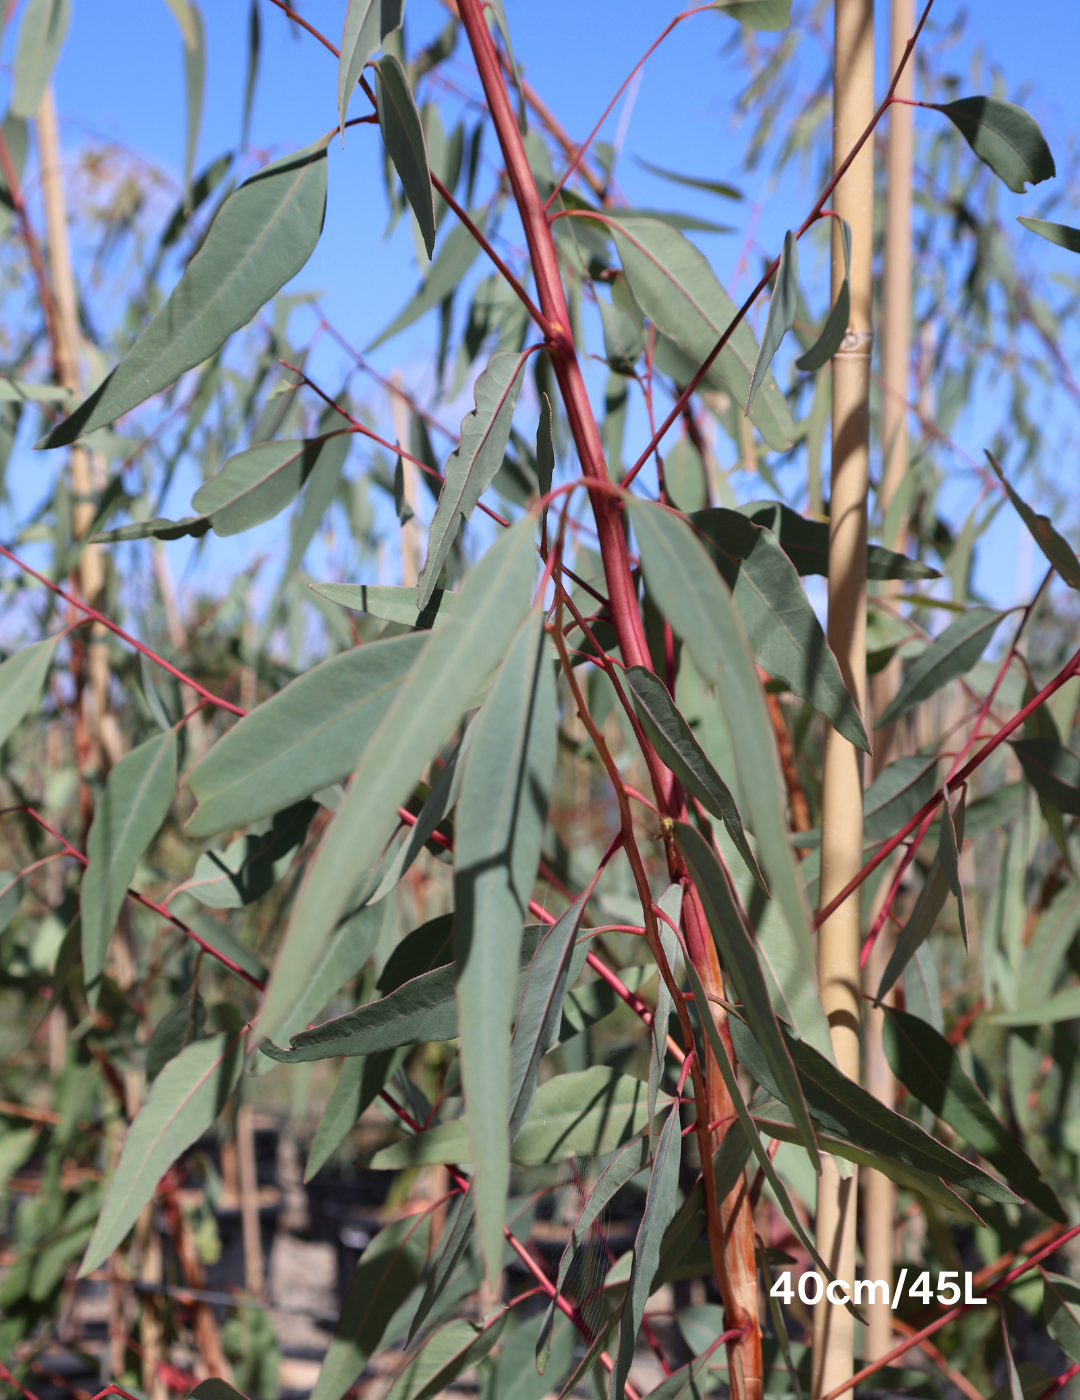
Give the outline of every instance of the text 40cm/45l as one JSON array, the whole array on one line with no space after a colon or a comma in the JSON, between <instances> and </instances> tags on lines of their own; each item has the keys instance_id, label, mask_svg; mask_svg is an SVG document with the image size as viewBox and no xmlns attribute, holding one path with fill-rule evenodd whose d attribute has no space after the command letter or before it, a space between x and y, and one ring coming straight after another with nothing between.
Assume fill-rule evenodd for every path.
<instances>
[{"instance_id":1,"label":"text 40cm/45l","mask_svg":"<svg viewBox=\"0 0 1080 1400\"><path fill-rule=\"evenodd\" d=\"M803 1273L798 1280L797 1295L804 1304L813 1305L822 1301L823 1297L830 1303L842 1305L852 1301L851 1285L845 1280L832 1280L827 1285L819 1272L812 1270ZM854 1301L857 1306L867 1303L888 1303L893 1310L898 1309L909 1271L906 1267L901 1269L894 1288L885 1280L860 1279L854 1282ZM963 1274L963 1296L959 1283L960 1271L938 1271L936 1302L949 1307L962 1301L968 1305L986 1305L988 1298L974 1296L972 1289L973 1276L970 1271ZM930 1271L923 1271L914 1278L906 1295L929 1306L935 1300ZM784 1271L778 1275L769 1294L790 1305L795 1296L791 1271Z\"/></svg>"}]
</instances>

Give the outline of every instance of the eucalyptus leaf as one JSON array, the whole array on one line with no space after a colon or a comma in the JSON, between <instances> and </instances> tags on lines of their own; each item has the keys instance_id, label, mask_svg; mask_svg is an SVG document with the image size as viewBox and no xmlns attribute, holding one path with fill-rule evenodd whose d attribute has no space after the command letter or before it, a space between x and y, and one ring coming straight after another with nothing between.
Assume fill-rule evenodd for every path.
<instances>
[{"instance_id":1,"label":"eucalyptus leaf","mask_svg":"<svg viewBox=\"0 0 1080 1400\"><path fill-rule=\"evenodd\" d=\"M875 728L879 729L894 722L923 700L971 669L983 654L1005 614L989 608L976 606L966 611L945 629L915 661L905 675L898 692L875 721Z\"/></svg>"},{"instance_id":2,"label":"eucalyptus leaf","mask_svg":"<svg viewBox=\"0 0 1080 1400\"><path fill-rule=\"evenodd\" d=\"M0 666L0 745L7 740L38 701L48 675L61 636L54 635L23 648L9 656Z\"/></svg>"},{"instance_id":3,"label":"eucalyptus leaf","mask_svg":"<svg viewBox=\"0 0 1080 1400\"><path fill-rule=\"evenodd\" d=\"M1023 108L995 96L972 96L945 104L924 104L945 114L959 130L974 152L1014 193L1025 194L1027 182L1037 184L1056 175L1053 157L1037 122Z\"/></svg>"},{"instance_id":4,"label":"eucalyptus leaf","mask_svg":"<svg viewBox=\"0 0 1080 1400\"><path fill-rule=\"evenodd\" d=\"M785 335L793 326L796 318L799 299L798 266L798 244L795 236L789 229L785 237L767 317L746 403L746 413L750 410L757 392Z\"/></svg>"},{"instance_id":5,"label":"eucalyptus leaf","mask_svg":"<svg viewBox=\"0 0 1080 1400\"><path fill-rule=\"evenodd\" d=\"M358 83L364 66L379 47L388 34L401 25L405 0L348 0L341 42L339 49L338 96L339 120L343 129L349 102Z\"/></svg>"},{"instance_id":6,"label":"eucalyptus leaf","mask_svg":"<svg viewBox=\"0 0 1080 1400\"><path fill-rule=\"evenodd\" d=\"M373 64L376 75L376 98L379 123L386 149L396 169L406 196L417 220L429 259L433 256L435 239L435 215L433 190L422 123L402 64L394 54L388 54Z\"/></svg>"},{"instance_id":7,"label":"eucalyptus leaf","mask_svg":"<svg viewBox=\"0 0 1080 1400\"><path fill-rule=\"evenodd\" d=\"M1014 507L1020 515L1039 548L1069 586L1080 590L1080 563L1074 550L1055 528L1047 516L1036 513L1019 495L1005 477L1000 466L992 454L986 453L990 463L1003 485Z\"/></svg>"},{"instance_id":8,"label":"eucalyptus leaf","mask_svg":"<svg viewBox=\"0 0 1080 1400\"><path fill-rule=\"evenodd\" d=\"M229 457L220 472L196 491L191 507L209 519L215 534L225 536L237 534L273 518L291 503L324 458L343 458L351 442L348 428L308 440L263 442Z\"/></svg>"}]
</instances>

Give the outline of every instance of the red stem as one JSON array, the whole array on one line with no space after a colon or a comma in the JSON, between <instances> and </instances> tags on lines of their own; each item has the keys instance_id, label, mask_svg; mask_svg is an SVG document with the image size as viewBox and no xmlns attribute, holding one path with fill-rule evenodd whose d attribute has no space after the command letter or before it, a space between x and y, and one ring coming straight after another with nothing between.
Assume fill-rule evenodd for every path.
<instances>
[{"instance_id":1,"label":"red stem","mask_svg":"<svg viewBox=\"0 0 1080 1400\"><path fill-rule=\"evenodd\" d=\"M340 52L334 44L312 25L293 10L282 0L270 0L293 21L308 32L327 48L336 58L340 59Z\"/></svg>"}]
</instances>

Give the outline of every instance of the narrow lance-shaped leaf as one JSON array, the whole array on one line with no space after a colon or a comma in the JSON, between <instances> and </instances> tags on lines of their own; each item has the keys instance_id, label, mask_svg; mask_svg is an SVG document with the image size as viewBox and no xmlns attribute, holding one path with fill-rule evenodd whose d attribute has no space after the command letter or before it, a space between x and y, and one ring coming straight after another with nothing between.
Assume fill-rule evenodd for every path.
<instances>
[{"instance_id":1,"label":"narrow lance-shaped leaf","mask_svg":"<svg viewBox=\"0 0 1080 1400\"><path fill-rule=\"evenodd\" d=\"M264 442L248 448L229 458L218 473L199 488L192 500L192 507L208 518L215 533L220 536L234 535L271 519L290 504L325 457L343 457L348 450L350 438L347 427L337 432L306 440Z\"/></svg>"},{"instance_id":2,"label":"narrow lance-shaped leaf","mask_svg":"<svg viewBox=\"0 0 1080 1400\"><path fill-rule=\"evenodd\" d=\"M227 731L184 779L198 804L186 827L190 835L200 837L236 829L347 777L424 645L425 634L376 641L334 656L305 672Z\"/></svg>"},{"instance_id":3,"label":"narrow lance-shaped leaf","mask_svg":"<svg viewBox=\"0 0 1080 1400\"><path fill-rule=\"evenodd\" d=\"M791 20L791 0L713 0L713 7L735 19L750 29L773 32L789 28ZM663 1400L670 1400L666 1393Z\"/></svg>"},{"instance_id":4,"label":"narrow lance-shaped leaf","mask_svg":"<svg viewBox=\"0 0 1080 1400\"><path fill-rule=\"evenodd\" d=\"M1036 184L1055 176L1056 169L1053 157L1037 122L1021 107L994 96L972 96L946 104L924 104L947 115L967 141L976 155L1016 194L1026 193L1026 182Z\"/></svg>"},{"instance_id":5,"label":"narrow lance-shaped leaf","mask_svg":"<svg viewBox=\"0 0 1080 1400\"><path fill-rule=\"evenodd\" d=\"M509 1028L513 1014L514 976L518 946L539 859L556 756L556 692L540 611L535 610L515 635L485 705L476 720L455 821L454 895L460 1058L475 1175L473 1183L478 1233L490 1283L501 1268L504 1205L509 1183L509 1121L523 1121L529 1100L527 1063L518 1062L517 1102L511 1099ZM546 1015L537 1038L545 1033Z\"/></svg>"},{"instance_id":6,"label":"narrow lance-shaped leaf","mask_svg":"<svg viewBox=\"0 0 1080 1400\"><path fill-rule=\"evenodd\" d=\"M1080 758L1071 750L1052 738L1036 738L1011 741L1011 746L1020 761L1026 778L1039 796L1063 813L1075 816L1080 814Z\"/></svg>"},{"instance_id":7,"label":"narrow lance-shaped leaf","mask_svg":"<svg viewBox=\"0 0 1080 1400\"><path fill-rule=\"evenodd\" d=\"M786 1188L778 1176L747 1107L724 1045L715 1023L714 1015L697 972L691 960L687 959L685 965L707 1042L727 1087L736 1115L754 1154L785 1215L795 1231L796 1235L827 1279L831 1280L833 1275L803 1228L795 1211ZM737 1022L733 1017L731 1023L733 1030ZM848 1310L853 1312L853 1305L848 1303Z\"/></svg>"},{"instance_id":8,"label":"narrow lance-shaped leaf","mask_svg":"<svg viewBox=\"0 0 1080 1400\"><path fill-rule=\"evenodd\" d=\"M288 154L250 177L224 202L199 249L166 302L115 369L72 415L49 432L38 445L49 449L64 446L117 419L175 381L182 373L209 358L234 331L247 324L259 309L304 266L319 240L325 211L327 136L302 150Z\"/></svg>"},{"instance_id":9,"label":"narrow lance-shaped leaf","mask_svg":"<svg viewBox=\"0 0 1080 1400\"><path fill-rule=\"evenodd\" d=\"M251 117L258 73L261 44L261 28L259 0L250 0L248 28L248 50L241 129L241 147L246 148L249 140Z\"/></svg>"},{"instance_id":10,"label":"narrow lance-shaped leaf","mask_svg":"<svg viewBox=\"0 0 1080 1400\"><path fill-rule=\"evenodd\" d=\"M635 1242L632 1271L620 1319L618 1351L609 1378L608 1400L621 1400L624 1385L632 1363L638 1332L659 1260L662 1238L678 1207L678 1180L681 1157L681 1123L677 1103L672 1105L656 1147L643 1216Z\"/></svg>"},{"instance_id":11,"label":"narrow lance-shaped leaf","mask_svg":"<svg viewBox=\"0 0 1080 1400\"><path fill-rule=\"evenodd\" d=\"M6 741L38 701L43 688L60 638L59 634L27 646L7 658L0 666L0 744Z\"/></svg>"},{"instance_id":12,"label":"narrow lance-shaped leaf","mask_svg":"<svg viewBox=\"0 0 1080 1400\"><path fill-rule=\"evenodd\" d=\"M1055 528L1047 516L1036 513L1019 495L1005 477L996 459L988 451L987 456L995 472L1001 481L1014 507L1020 515L1038 546L1066 583L1074 589L1080 589L1080 563L1074 550Z\"/></svg>"},{"instance_id":13,"label":"narrow lance-shaped leaf","mask_svg":"<svg viewBox=\"0 0 1080 1400\"><path fill-rule=\"evenodd\" d=\"M945 838L944 830L939 842L939 851L928 872L912 913L900 933L878 988L875 1000L881 1001L900 975L917 948L925 941L943 907L950 888L950 881L941 856L940 845ZM964 812L967 788L965 784L952 812L952 826L956 849L962 849L964 825Z\"/></svg>"},{"instance_id":14,"label":"narrow lance-shaped leaf","mask_svg":"<svg viewBox=\"0 0 1080 1400\"><path fill-rule=\"evenodd\" d=\"M540 494L545 495L551 491L555 463L552 424L552 411L550 401L546 393L541 393L540 415L537 427L536 442L536 468Z\"/></svg>"},{"instance_id":15,"label":"narrow lance-shaped leaf","mask_svg":"<svg viewBox=\"0 0 1080 1400\"><path fill-rule=\"evenodd\" d=\"M109 940L138 861L150 844L171 807L177 775L178 737L176 729L155 736L126 755L110 772L102 796L97 805L87 841L88 862L80 892L83 961L87 1000L92 1007L97 1005Z\"/></svg>"},{"instance_id":16,"label":"narrow lance-shaped leaf","mask_svg":"<svg viewBox=\"0 0 1080 1400\"><path fill-rule=\"evenodd\" d=\"M411 866L459 796L464 760L471 742L471 730L467 730L464 738L454 749L436 780L412 828L371 899L375 903L385 898L398 883Z\"/></svg>"},{"instance_id":17,"label":"narrow lance-shaped leaf","mask_svg":"<svg viewBox=\"0 0 1080 1400\"><path fill-rule=\"evenodd\" d=\"M1039 219L1018 216L1018 222L1029 230L1050 242L1075 253L1080 253L1080 231L1070 226Z\"/></svg>"},{"instance_id":18,"label":"narrow lance-shaped leaf","mask_svg":"<svg viewBox=\"0 0 1080 1400\"><path fill-rule=\"evenodd\" d=\"M850 270L852 231L846 220L839 219L845 267L845 275L833 306L817 340L796 362L796 367L801 370L811 372L821 369L838 351L847 332L850 318Z\"/></svg>"},{"instance_id":19,"label":"narrow lance-shaped leaf","mask_svg":"<svg viewBox=\"0 0 1080 1400\"><path fill-rule=\"evenodd\" d=\"M475 408L462 420L458 447L446 462L444 481L429 531L427 556L418 581L417 604L421 610L427 607L458 532L461 521L469 519L480 497L490 484L502 463L509 439L514 410L523 380L525 356L507 352L494 354L474 385Z\"/></svg>"},{"instance_id":20,"label":"narrow lance-shaped leaf","mask_svg":"<svg viewBox=\"0 0 1080 1400\"><path fill-rule=\"evenodd\" d=\"M474 1218L474 1195L470 1185L455 1214L440 1255L432 1267L424 1293L409 1328L407 1345L411 1345L413 1338L450 1280L463 1254L471 1234Z\"/></svg>"},{"instance_id":21,"label":"narrow lance-shaped leaf","mask_svg":"<svg viewBox=\"0 0 1080 1400\"><path fill-rule=\"evenodd\" d=\"M1013 1356L1008 1336L1004 1306L1000 1298L997 1298L1002 1334L1003 1350L1005 1358L1010 1400L1025 1400L1025 1392Z\"/></svg>"},{"instance_id":22,"label":"narrow lance-shaped leaf","mask_svg":"<svg viewBox=\"0 0 1080 1400\"><path fill-rule=\"evenodd\" d=\"M462 1372L484 1359L498 1341L510 1309L501 1309L482 1329L466 1319L455 1319L434 1332L427 1338L416 1355L406 1362L386 1394L386 1400L428 1400L445 1390Z\"/></svg>"},{"instance_id":23,"label":"narrow lance-shaped leaf","mask_svg":"<svg viewBox=\"0 0 1080 1400\"><path fill-rule=\"evenodd\" d=\"M750 410L757 392L785 335L795 322L799 297L798 268L798 245L794 233L788 230L785 237L765 326L754 369L746 404L746 413Z\"/></svg>"},{"instance_id":24,"label":"narrow lance-shaped leaf","mask_svg":"<svg viewBox=\"0 0 1080 1400\"><path fill-rule=\"evenodd\" d=\"M756 523L771 530L800 575L815 574L828 577L829 526L827 521L808 519L780 501L758 501L739 505L737 509ZM877 580L890 579L932 579L941 577L940 572L921 561L875 544L868 544L867 549L868 578ZM722 543L722 536L717 536L717 542Z\"/></svg>"},{"instance_id":25,"label":"narrow lance-shaped leaf","mask_svg":"<svg viewBox=\"0 0 1080 1400\"><path fill-rule=\"evenodd\" d=\"M774 1012L756 948L729 887L725 873L706 841L693 827L681 822L676 825L678 843L700 897L726 973L733 984L743 1005L743 1011L754 1029L777 1079L784 1089L782 1096L791 1109L799 1126L803 1143L814 1165L818 1166L816 1138L802 1096L797 1075Z\"/></svg>"},{"instance_id":26,"label":"narrow lance-shaped leaf","mask_svg":"<svg viewBox=\"0 0 1080 1400\"><path fill-rule=\"evenodd\" d=\"M936 1029L914 1015L885 1006L884 1047L893 1072L915 1097L925 1104L1007 1179L1010 1185L1050 1218L1065 1222L1064 1209L1028 1155L995 1116L984 1096L964 1071L955 1047Z\"/></svg>"},{"instance_id":27,"label":"narrow lance-shaped leaf","mask_svg":"<svg viewBox=\"0 0 1080 1400\"><path fill-rule=\"evenodd\" d=\"M464 224L456 223L442 239L440 248L424 282L398 315L366 348L368 352L411 324L428 311L442 304L455 290L480 252L480 247L472 233ZM469 210L472 222L482 228L488 218L484 209Z\"/></svg>"},{"instance_id":28,"label":"narrow lance-shaped leaf","mask_svg":"<svg viewBox=\"0 0 1080 1400\"><path fill-rule=\"evenodd\" d=\"M928 801L935 791L937 763L936 755L917 755L896 760L881 771L864 795L863 837L866 842L880 841L891 836Z\"/></svg>"},{"instance_id":29,"label":"narrow lance-shaped leaf","mask_svg":"<svg viewBox=\"0 0 1080 1400\"><path fill-rule=\"evenodd\" d=\"M557 1293L561 1294L571 1266L585 1242L594 1223L622 1187L650 1164L650 1139L646 1136L632 1141L619 1151L603 1170L584 1204L561 1256L556 1284ZM548 1306L537 1342L536 1357L537 1370L544 1374L551 1343L551 1331L555 1316L555 1306L553 1300Z\"/></svg>"},{"instance_id":30,"label":"narrow lance-shaped leaf","mask_svg":"<svg viewBox=\"0 0 1080 1400\"><path fill-rule=\"evenodd\" d=\"M358 83L364 66L390 32L401 24L405 0L348 0L340 48L338 82L338 106L340 123L343 129L350 99Z\"/></svg>"},{"instance_id":31,"label":"narrow lance-shaped leaf","mask_svg":"<svg viewBox=\"0 0 1080 1400\"><path fill-rule=\"evenodd\" d=\"M608 224L635 300L661 334L669 338L696 367L706 360L736 317L736 309L702 254L683 235L661 221L643 218L625 218ZM705 377L705 384L728 391L739 403L747 401L757 349L750 327L743 320L734 330ZM795 430L786 401L769 373L749 413L768 445L780 452L789 449Z\"/></svg>"},{"instance_id":32,"label":"narrow lance-shaped leaf","mask_svg":"<svg viewBox=\"0 0 1080 1400\"><path fill-rule=\"evenodd\" d=\"M407 586L321 583L309 585L314 592L348 609L420 629L428 630L446 620L457 606L458 594L438 588L434 589L427 607L421 611L417 609L415 588Z\"/></svg>"},{"instance_id":33,"label":"narrow lance-shaped leaf","mask_svg":"<svg viewBox=\"0 0 1080 1400\"><path fill-rule=\"evenodd\" d=\"M427 636L421 652L360 757L347 795L337 808L297 898L264 1001L259 1027L261 1033L272 1037L301 993L328 937L346 909L359 872L370 869L394 827L398 805L407 799L427 762L441 749L489 673L502 658L518 623L529 608L534 578L533 521L528 517L506 530L467 575L460 593L461 615Z\"/></svg>"},{"instance_id":34,"label":"narrow lance-shaped leaf","mask_svg":"<svg viewBox=\"0 0 1080 1400\"><path fill-rule=\"evenodd\" d=\"M660 1092L667 1061L668 1047L667 1041L672 1004L671 994L662 972L658 969L657 997L651 1029L648 1083L648 1103L651 1141L657 1101ZM658 937L669 968L674 976L678 951L678 938L675 930L679 927L682 901L682 886L674 882L658 897L657 906L671 922L657 920Z\"/></svg>"},{"instance_id":35,"label":"narrow lance-shaped leaf","mask_svg":"<svg viewBox=\"0 0 1080 1400\"><path fill-rule=\"evenodd\" d=\"M686 721L675 705L666 687L653 673L642 667L629 667L625 673L642 726L661 759L672 771L688 792L697 797L712 815L722 821L745 864L764 893L768 895L768 889L746 837L740 814L730 791L708 759Z\"/></svg>"},{"instance_id":36,"label":"narrow lance-shaped leaf","mask_svg":"<svg viewBox=\"0 0 1080 1400\"><path fill-rule=\"evenodd\" d=\"M406 196L417 220L429 259L433 256L436 230L433 191L422 124L405 72L396 56L386 55L375 63L377 108L380 128L387 151L396 169Z\"/></svg>"},{"instance_id":37,"label":"narrow lance-shaped leaf","mask_svg":"<svg viewBox=\"0 0 1080 1400\"><path fill-rule=\"evenodd\" d=\"M985 607L973 607L950 624L915 661L905 675L899 691L875 722L875 729L892 723L952 680L966 673L980 658L1005 614Z\"/></svg>"},{"instance_id":38,"label":"narrow lance-shaped leaf","mask_svg":"<svg viewBox=\"0 0 1080 1400\"><path fill-rule=\"evenodd\" d=\"M941 831L939 843L939 857L950 888L957 901L959 919L965 950L968 945L968 934L965 901L960 869L960 860L962 849L962 836L957 832L949 801L949 792L946 784L941 811Z\"/></svg>"},{"instance_id":39,"label":"narrow lance-shaped leaf","mask_svg":"<svg viewBox=\"0 0 1080 1400\"><path fill-rule=\"evenodd\" d=\"M635 501L628 502L650 591L691 654L699 671L715 684L733 740L741 787L773 894L783 909L792 937L803 943L810 958L809 920L780 805L780 778L771 725L746 638L726 587L701 545L684 521L658 507Z\"/></svg>"},{"instance_id":40,"label":"narrow lance-shaped leaf","mask_svg":"<svg viewBox=\"0 0 1080 1400\"><path fill-rule=\"evenodd\" d=\"M11 100L12 116L27 118L34 116L48 85L70 21L71 9L70 0L31 0L24 11L19 33L14 62L14 85Z\"/></svg>"},{"instance_id":41,"label":"narrow lance-shaped leaf","mask_svg":"<svg viewBox=\"0 0 1080 1400\"><path fill-rule=\"evenodd\" d=\"M343 1303L338 1323L312 1394L312 1400L339 1400L362 1373L370 1356L379 1349L387 1323L419 1281L426 1260L431 1226L430 1212L395 1220L382 1229L363 1252Z\"/></svg>"},{"instance_id":42,"label":"narrow lance-shaped leaf","mask_svg":"<svg viewBox=\"0 0 1080 1400\"><path fill-rule=\"evenodd\" d=\"M1048 1332L1068 1356L1075 1362L1080 1362L1080 1284L1069 1278L1056 1273L1043 1272L1043 1309Z\"/></svg>"},{"instance_id":43,"label":"narrow lance-shaped leaf","mask_svg":"<svg viewBox=\"0 0 1080 1400\"><path fill-rule=\"evenodd\" d=\"M218 1034L190 1045L164 1067L150 1088L146 1101L129 1129L94 1232L79 1271L80 1279L98 1267L125 1238L168 1167L212 1125L238 1080L242 1065L242 1034Z\"/></svg>"}]
</instances>

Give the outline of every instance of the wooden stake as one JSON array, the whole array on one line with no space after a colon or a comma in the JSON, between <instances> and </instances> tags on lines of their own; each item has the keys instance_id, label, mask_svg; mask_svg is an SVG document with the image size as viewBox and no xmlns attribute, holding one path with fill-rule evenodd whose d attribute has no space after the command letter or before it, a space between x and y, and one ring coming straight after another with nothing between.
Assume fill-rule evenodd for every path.
<instances>
[{"instance_id":1,"label":"wooden stake","mask_svg":"<svg viewBox=\"0 0 1080 1400\"><path fill-rule=\"evenodd\" d=\"M883 321L882 481L878 504L883 517L907 471L909 454L907 405L911 346L911 262L913 107L897 103L890 108L887 162ZM896 1190L894 1183L881 1173L869 1169L863 1173L863 1237L866 1277L887 1280L892 1289L895 1232ZM867 1089L889 1108L896 1106L896 1084L882 1044L884 1011L870 1007L866 1019L864 1045L864 1078ZM873 1362L886 1354L893 1346L895 1321L888 1302L875 1301L867 1305L866 1359ZM890 70L895 73L914 27L914 0L891 0ZM888 920L880 933L867 964L866 990L875 991L896 941ZM900 663L896 657L874 680L873 710L880 714L899 689ZM896 727L891 725L876 736L874 776L898 755ZM914 63L906 64L895 95L910 100L914 93ZM906 514L884 542L888 547L903 551L907 533ZM899 592L896 584L885 584L885 593ZM886 891L892 880L887 875L881 887ZM896 989L885 1000L892 1005Z\"/></svg>"},{"instance_id":2,"label":"wooden stake","mask_svg":"<svg viewBox=\"0 0 1080 1400\"><path fill-rule=\"evenodd\" d=\"M401 582L403 586L416 586L421 562L422 548L417 511L419 504L418 468L407 457L402 457L405 503L413 510L413 517L402 526L400 534ZM403 380L399 371L394 370L389 377L392 386L391 407L397 442L404 451L409 452L409 410L403 387Z\"/></svg>"},{"instance_id":3,"label":"wooden stake","mask_svg":"<svg viewBox=\"0 0 1080 1400\"><path fill-rule=\"evenodd\" d=\"M872 324L873 146L867 141L836 188L832 207L852 228L851 309L848 332L833 362L833 433L828 596L828 639L861 714L867 714L865 665L867 496L869 445L869 395ZM860 901L856 893L820 927L818 951L819 983L838 1067L853 1080L860 1077ZM826 736L822 794L821 899L823 907L857 874L862 862L862 789L860 753L831 729ZM835 0L835 43L833 169L839 169L874 115L873 0ZM832 1160L826 1158L819 1181L816 1224L818 1248L838 1280L854 1283L857 1172L843 1182ZM853 1374L854 1320L841 1304L822 1303L814 1311L812 1391L815 1398L835 1388ZM839 227L834 228L832 251L832 295L837 297L845 271Z\"/></svg>"},{"instance_id":4,"label":"wooden stake","mask_svg":"<svg viewBox=\"0 0 1080 1400\"><path fill-rule=\"evenodd\" d=\"M250 1105L242 1102L238 1107L236 1117L236 1140L246 1292L261 1301L264 1293L263 1271L253 1117Z\"/></svg>"}]
</instances>

